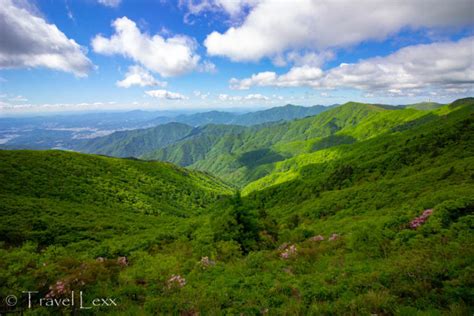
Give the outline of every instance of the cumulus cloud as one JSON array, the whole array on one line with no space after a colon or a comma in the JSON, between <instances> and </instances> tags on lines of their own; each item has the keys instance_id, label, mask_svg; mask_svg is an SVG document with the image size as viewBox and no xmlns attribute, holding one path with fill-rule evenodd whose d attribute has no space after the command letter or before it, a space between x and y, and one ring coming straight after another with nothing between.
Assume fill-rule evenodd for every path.
<instances>
[{"instance_id":1,"label":"cumulus cloud","mask_svg":"<svg viewBox=\"0 0 474 316\"><path fill-rule=\"evenodd\" d=\"M448 1L438 1L434 2L423 0L401 1L380 1L366 0L356 1L350 0L328 1L302 0L292 1L262 0L252 8L241 25L231 27L222 33L215 31L208 35L204 43L209 55L229 57L232 61L256 61L264 57L277 57L288 51L303 49L322 51L333 48L347 47L368 40L381 40L407 27L414 29L464 25L472 23L472 0L457 0L455 4Z\"/></svg>"},{"instance_id":2,"label":"cumulus cloud","mask_svg":"<svg viewBox=\"0 0 474 316\"><path fill-rule=\"evenodd\" d=\"M471 90L474 83L473 49L474 45L474 37L468 37L455 42L442 42L409 46L385 57L376 57L363 60L353 64L343 64L324 72L320 68L307 66L294 67L286 74L278 75L274 72L264 72L253 75L249 78L239 80L234 78L230 80L230 87L234 89L247 89L253 86L271 86L286 87L305 86L330 89L341 88L353 88L371 92L383 93L393 95L413 95L429 89L437 89L459 93Z\"/></svg>"},{"instance_id":3,"label":"cumulus cloud","mask_svg":"<svg viewBox=\"0 0 474 316\"><path fill-rule=\"evenodd\" d=\"M79 77L85 77L93 67L92 62L86 57L84 52L78 44L72 39L70 39L53 24L50 24L43 18L31 10L31 6L19 6L11 0L0 0L0 69L5 68L30 68L43 67L66 72L72 73Z\"/></svg>"},{"instance_id":4,"label":"cumulus cloud","mask_svg":"<svg viewBox=\"0 0 474 316\"><path fill-rule=\"evenodd\" d=\"M120 81L117 81L116 86L124 88L128 88L134 85L143 87L148 86L155 86L166 87L167 83L155 79L152 74L145 69L137 65L129 67L124 79Z\"/></svg>"},{"instance_id":5,"label":"cumulus cloud","mask_svg":"<svg viewBox=\"0 0 474 316\"><path fill-rule=\"evenodd\" d=\"M248 78L240 80L233 78L230 81L230 89L246 90L253 86L266 86L289 87L295 87L308 85L310 86L323 77L323 71L319 68L308 66L295 67L295 66L287 73L279 76L274 72L263 72L255 74Z\"/></svg>"},{"instance_id":6,"label":"cumulus cloud","mask_svg":"<svg viewBox=\"0 0 474 316\"><path fill-rule=\"evenodd\" d=\"M164 77L180 75L189 72L198 67L200 57L195 53L196 47L196 42L192 39L186 36L181 35L165 38L158 34L151 36L140 31L135 22L125 17L116 19L112 24L116 32L109 39L99 34L91 41L94 52L106 55L112 55L117 54L129 58Z\"/></svg>"},{"instance_id":7,"label":"cumulus cloud","mask_svg":"<svg viewBox=\"0 0 474 316\"><path fill-rule=\"evenodd\" d=\"M161 90L151 90L144 92L149 96L161 99L174 100L184 100L188 99L187 97L181 94L160 89Z\"/></svg>"},{"instance_id":8,"label":"cumulus cloud","mask_svg":"<svg viewBox=\"0 0 474 316\"><path fill-rule=\"evenodd\" d=\"M121 0L98 0L98 3L103 5L106 6L110 7L114 7L114 8L119 6L121 2Z\"/></svg>"}]
</instances>

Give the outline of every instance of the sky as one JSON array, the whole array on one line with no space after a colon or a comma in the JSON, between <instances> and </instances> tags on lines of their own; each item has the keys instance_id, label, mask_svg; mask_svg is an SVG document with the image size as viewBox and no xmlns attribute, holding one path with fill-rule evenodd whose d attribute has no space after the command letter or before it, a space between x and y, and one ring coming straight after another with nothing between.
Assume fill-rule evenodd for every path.
<instances>
[{"instance_id":1,"label":"sky","mask_svg":"<svg viewBox=\"0 0 474 316\"><path fill-rule=\"evenodd\" d=\"M403 104L427 101L449 102L459 98L473 95L474 73L474 0L359 0L179 0L0 0L0 115L58 112L143 109L148 110L252 109L295 104L308 106L318 104L327 105L352 101L372 103Z\"/></svg>"}]
</instances>

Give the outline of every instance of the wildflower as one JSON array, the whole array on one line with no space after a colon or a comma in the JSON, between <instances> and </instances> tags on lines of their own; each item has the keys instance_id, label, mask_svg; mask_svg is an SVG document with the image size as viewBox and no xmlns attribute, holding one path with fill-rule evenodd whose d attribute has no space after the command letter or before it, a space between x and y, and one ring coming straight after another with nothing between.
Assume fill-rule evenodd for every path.
<instances>
[{"instance_id":1,"label":"wildflower","mask_svg":"<svg viewBox=\"0 0 474 316\"><path fill-rule=\"evenodd\" d=\"M68 285L65 281L61 280L58 280L55 284L50 286L49 289L50 290L46 295L47 298L50 298L58 296L65 294L68 290Z\"/></svg>"},{"instance_id":2,"label":"wildflower","mask_svg":"<svg viewBox=\"0 0 474 316\"><path fill-rule=\"evenodd\" d=\"M323 241L324 239L325 238L321 235L316 235L318 236L314 236L309 239L311 241L315 241L313 242L319 241Z\"/></svg>"},{"instance_id":3,"label":"wildflower","mask_svg":"<svg viewBox=\"0 0 474 316\"><path fill-rule=\"evenodd\" d=\"M328 240L330 241L334 241L340 239L340 235L335 233L333 233L329 238Z\"/></svg>"},{"instance_id":4,"label":"wildflower","mask_svg":"<svg viewBox=\"0 0 474 316\"><path fill-rule=\"evenodd\" d=\"M410 222L410 228L415 229L417 228L426 222L430 215L431 216L433 212L433 209L428 209L424 211L423 212L421 216L417 217Z\"/></svg>"},{"instance_id":5,"label":"wildflower","mask_svg":"<svg viewBox=\"0 0 474 316\"><path fill-rule=\"evenodd\" d=\"M168 286L168 288L171 288L176 286L181 288L182 287L185 285L186 285L186 280L182 277L179 275L175 275L173 274L167 282Z\"/></svg>"},{"instance_id":6,"label":"wildflower","mask_svg":"<svg viewBox=\"0 0 474 316\"><path fill-rule=\"evenodd\" d=\"M291 245L285 249L280 255L281 258L286 259L290 258L291 257L296 255L297 253L297 249L295 245Z\"/></svg>"}]
</instances>

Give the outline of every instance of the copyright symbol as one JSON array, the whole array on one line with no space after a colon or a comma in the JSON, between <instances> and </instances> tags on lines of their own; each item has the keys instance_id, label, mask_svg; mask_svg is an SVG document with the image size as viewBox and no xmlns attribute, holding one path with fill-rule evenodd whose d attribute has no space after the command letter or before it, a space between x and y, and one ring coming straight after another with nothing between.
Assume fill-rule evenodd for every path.
<instances>
[{"instance_id":1,"label":"copyright symbol","mask_svg":"<svg viewBox=\"0 0 474 316\"><path fill-rule=\"evenodd\" d=\"M5 303L9 306L15 306L17 303L17 297L14 295L8 295L5 299Z\"/></svg>"}]
</instances>

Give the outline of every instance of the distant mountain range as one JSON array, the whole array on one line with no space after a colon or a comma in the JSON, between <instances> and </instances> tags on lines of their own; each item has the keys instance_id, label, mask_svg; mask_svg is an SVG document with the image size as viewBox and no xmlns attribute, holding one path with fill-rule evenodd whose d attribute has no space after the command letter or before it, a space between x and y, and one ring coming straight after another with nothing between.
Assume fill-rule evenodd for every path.
<instances>
[{"instance_id":1,"label":"distant mountain range","mask_svg":"<svg viewBox=\"0 0 474 316\"><path fill-rule=\"evenodd\" d=\"M84 143L83 139L90 139L110 134L116 131L150 128L159 125L170 123L182 123L195 127L210 124L230 124L247 126L271 122L285 121L317 114L330 108L318 105L310 107L292 105L288 105L255 112L243 113L212 111L190 114L184 114L174 111L158 111L152 112L136 110L127 112L91 113L83 114L9 118L0 118L0 146L4 148L17 149L77 148ZM125 154L118 154L100 146L101 150L107 153L120 156ZM111 137L112 141L123 138L124 134L120 133ZM98 140L98 144L105 144L108 140ZM87 151L94 151L97 146L91 145L93 149ZM132 131L133 136L138 134Z\"/></svg>"},{"instance_id":2,"label":"distant mountain range","mask_svg":"<svg viewBox=\"0 0 474 316\"><path fill-rule=\"evenodd\" d=\"M288 104L280 107L274 107L269 109L241 114L237 113L218 111L214 111L170 117L158 117L148 122L154 125L172 122L178 122L187 124L193 126L199 126L209 124L227 124L249 126L270 122L283 121L287 121L308 116L316 115L336 105L329 106L315 105L316 106L307 107Z\"/></svg>"},{"instance_id":3,"label":"distant mountain range","mask_svg":"<svg viewBox=\"0 0 474 316\"><path fill-rule=\"evenodd\" d=\"M449 108L433 103L423 103L403 106L349 102L340 106L333 106L316 115L289 121L283 121L251 126L212 124L195 127L179 123L170 123L147 129L119 132L107 136L85 141L73 149L80 151L122 157L134 157L143 159L167 161L183 166L212 173L236 185L243 187L254 181L261 179L259 186L266 186L283 181L290 174L279 171L293 169L322 158L325 149L352 144L384 134L397 132L412 128L421 124L425 124L438 117L432 112ZM300 107L289 106L241 115L235 117L248 117L250 122L263 122L256 118L285 117L306 113ZM222 112L200 114L187 117L189 123L194 119L202 121L204 117L223 119Z\"/></svg>"}]
</instances>

